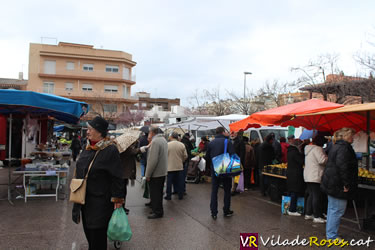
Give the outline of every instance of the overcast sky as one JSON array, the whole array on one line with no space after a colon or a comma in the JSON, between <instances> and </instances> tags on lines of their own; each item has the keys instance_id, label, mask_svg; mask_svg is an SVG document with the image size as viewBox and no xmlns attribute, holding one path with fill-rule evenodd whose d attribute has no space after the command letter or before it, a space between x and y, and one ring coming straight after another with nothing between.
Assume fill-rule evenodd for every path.
<instances>
[{"instance_id":1,"label":"overcast sky","mask_svg":"<svg viewBox=\"0 0 375 250\"><path fill-rule=\"evenodd\" d=\"M82 1L73 0L52 1L25 0L21 1L6 1L1 4L0 29L0 77L18 78L18 71L23 71L27 77L29 43L41 43L41 37L53 37L60 41L93 45L97 48L120 50L133 54L133 60L137 62L136 71L137 82L131 91L148 91L155 97L181 98L183 105L189 105L188 98L197 89L211 89L219 86L223 93L225 89L243 93L244 70L254 73L247 77L247 85L254 90L258 89L268 80L288 81L298 78L297 74L290 71L291 67L306 65L309 60L326 53L336 53L340 54L339 65L346 75L354 75L364 73L353 61L353 54L361 50L371 51L375 48L368 45L369 40L375 41L375 20L374 15L375 1L371 0L352 1L346 0L265 0L261 1L251 0L220 1L216 0L162 0ZM43 42L54 43L53 39Z\"/></svg>"}]
</instances>

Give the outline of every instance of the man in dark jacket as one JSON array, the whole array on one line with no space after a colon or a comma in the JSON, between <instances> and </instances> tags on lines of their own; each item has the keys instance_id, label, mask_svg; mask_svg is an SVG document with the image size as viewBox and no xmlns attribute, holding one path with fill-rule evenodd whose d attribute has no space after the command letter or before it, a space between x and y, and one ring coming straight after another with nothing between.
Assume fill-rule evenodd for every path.
<instances>
[{"instance_id":1,"label":"man in dark jacket","mask_svg":"<svg viewBox=\"0 0 375 250\"><path fill-rule=\"evenodd\" d=\"M347 128L343 128L335 132L335 137L336 141L329 152L327 164L324 171L321 182L321 190L328 195L328 203L327 216L326 235L327 239L334 239L338 238L338 230L341 218L344 214L346 209L348 199L354 199L357 190L358 168L358 164L355 153L351 145L353 141L354 130Z\"/></svg>"},{"instance_id":2,"label":"man in dark jacket","mask_svg":"<svg viewBox=\"0 0 375 250\"><path fill-rule=\"evenodd\" d=\"M214 220L216 220L218 211L217 208L218 205L217 198L218 189L221 182L223 183L224 191L224 205L223 209L225 217L229 217L233 215L233 211L230 210L231 195L232 177L216 177L212 164L212 159L215 157L224 153L225 140L227 140L227 152L231 155L235 153L232 143L230 143L228 138L228 134L223 127L217 127L216 130L216 135L214 140L210 142L207 148L206 157L207 161L206 164L210 165L212 170L211 173L212 181L211 204L210 202L211 215Z\"/></svg>"},{"instance_id":3,"label":"man in dark jacket","mask_svg":"<svg viewBox=\"0 0 375 250\"><path fill-rule=\"evenodd\" d=\"M240 157L240 159L242 167L244 167L245 163L245 155L246 153L245 144L243 140L243 132L241 131L239 132L233 132L231 136L231 138L233 145L235 153ZM239 193L239 192L236 191L238 184L234 182L234 178L233 177L232 188L232 194L233 196Z\"/></svg>"},{"instance_id":4,"label":"man in dark jacket","mask_svg":"<svg viewBox=\"0 0 375 250\"><path fill-rule=\"evenodd\" d=\"M184 162L183 179L184 177L183 188L184 194L186 194L186 184L185 182L187 174L189 163L193 156L191 152L194 148L194 147L190 140L190 134L186 132L181 140L181 141L185 146L188 156L187 160Z\"/></svg>"},{"instance_id":5,"label":"man in dark jacket","mask_svg":"<svg viewBox=\"0 0 375 250\"><path fill-rule=\"evenodd\" d=\"M299 147L302 145L302 141L298 139L294 139L287 149L287 160L288 166L286 174L287 178L287 189L291 198L290 206L288 212L287 210L288 215L297 216L301 216L301 214L297 212L297 201L298 197L303 197L305 189L305 186L303 174L303 167L305 158L304 154Z\"/></svg>"},{"instance_id":6,"label":"man in dark jacket","mask_svg":"<svg viewBox=\"0 0 375 250\"><path fill-rule=\"evenodd\" d=\"M272 134L268 134L265 138L265 141L259 146L258 151L258 160L259 168L260 184L261 192L264 196L266 195L267 185L267 178L262 173L264 166L271 165L273 161L275 158L275 154L274 150L273 145L274 136Z\"/></svg>"}]
</instances>

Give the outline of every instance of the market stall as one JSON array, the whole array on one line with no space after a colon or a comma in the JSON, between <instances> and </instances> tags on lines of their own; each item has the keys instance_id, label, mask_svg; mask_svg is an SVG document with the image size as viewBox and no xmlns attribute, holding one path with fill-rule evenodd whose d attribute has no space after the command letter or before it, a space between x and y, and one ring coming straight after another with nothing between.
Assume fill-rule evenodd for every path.
<instances>
[{"instance_id":1,"label":"market stall","mask_svg":"<svg viewBox=\"0 0 375 250\"><path fill-rule=\"evenodd\" d=\"M16 174L23 174L24 180L27 175L28 171L39 171L46 175L53 173L64 172L69 165L62 162L64 153L55 154L57 155L48 156L48 153L55 149L51 147L36 148L35 152L39 152L45 150L46 154L41 154L31 155L27 160L23 159L14 158L12 152L12 146L13 122L15 117L23 119L23 129L15 132L22 134L27 128L30 117L40 120L56 119L68 123L75 124L79 121L80 117L86 113L88 105L85 103L53 95L40 93L29 91L24 91L4 89L0 91L0 115L8 118L8 143L6 148L8 165L8 174L9 172L7 187L8 185L8 199L11 203L11 171L12 161L18 160L22 163L22 167L13 172ZM40 127L39 136L33 136L33 140L40 140L43 133L46 133L46 128L42 128L42 123L37 123ZM47 157L36 157L36 155L47 155ZM35 164L28 167L26 163ZM39 164L43 162L46 164Z\"/></svg>"}]
</instances>

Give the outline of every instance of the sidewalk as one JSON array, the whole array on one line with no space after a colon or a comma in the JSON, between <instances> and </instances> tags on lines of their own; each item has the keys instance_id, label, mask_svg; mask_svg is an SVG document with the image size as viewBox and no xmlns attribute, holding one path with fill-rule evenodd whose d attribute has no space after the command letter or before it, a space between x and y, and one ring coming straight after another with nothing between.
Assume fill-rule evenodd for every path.
<instances>
[{"instance_id":1,"label":"sidewalk","mask_svg":"<svg viewBox=\"0 0 375 250\"><path fill-rule=\"evenodd\" d=\"M211 217L209 207L211 187L209 183L195 184L187 184L188 195L181 202L177 197L173 197L171 201L164 201L165 217L157 220L150 220L146 218L150 210L143 205L148 201L142 198L143 191L138 180L134 187L129 187L126 207L130 209L129 219L133 233L133 237L130 242L125 242L121 249L239 249L240 243L240 233L257 233L264 239L273 235L276 239L280 234L282 240L287 239L294 240L298 234L300 238L306 238L314 236L324 240L325 234L325 224L314 224L310 221L305 221L303 217L294 217L281 215L280 205L269 201L260 196L258 191L248 191L239 195L232 197L232 209L236 213L230 218L224 218L221 209L215 222ZM71 220L71 205L68 200L60 200L56 202L53 198L33 198L26 203L22 200L14 200L15 205L11 206L7 201L0 201L0 249L87 249L87 245L81 224L76 226ZM344 221L340 229L340 234L347 239L367 239L369 235L375 240L375 235L359 231L354 223ZM278 248L264 247L260 244L260 249L306 249L306 247L288 247ZM219 208L223 207L223 189L219 190ZM109 249L114 249L113 244L109 242ZM373 243L369 249L375 249L375 243ZM1 196L6 195L1 188Z\"/></svg>"}]
</instances>

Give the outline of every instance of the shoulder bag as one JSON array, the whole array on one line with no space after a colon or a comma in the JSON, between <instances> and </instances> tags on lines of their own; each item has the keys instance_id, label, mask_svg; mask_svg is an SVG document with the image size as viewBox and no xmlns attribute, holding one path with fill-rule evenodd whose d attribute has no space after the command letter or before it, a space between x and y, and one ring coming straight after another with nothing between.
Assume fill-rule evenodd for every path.
<instances>
[{"instance_id":1,"label":"shoulder bag","mask_svg":"<svg viewBox=\"0 0 375 250\"><path fill-rule=\"evenodd\" d=\"M88 175L94 161L97 155L100 150L97 150L93 159L90 164L87 172L84 178L85 179L80 179L76 178L76 173L75 171L74 176L70 184L70 201L79 204L84 205L85 203L86 190L87 180Z\"/></svg>"}]
</instances>

